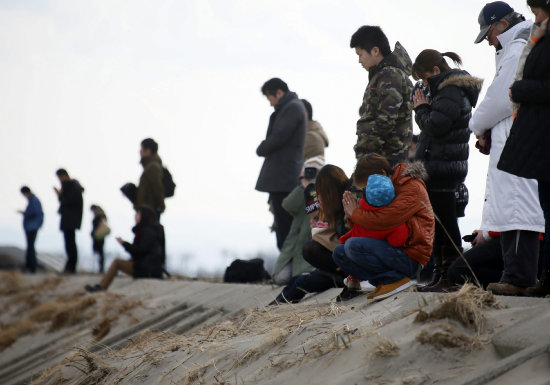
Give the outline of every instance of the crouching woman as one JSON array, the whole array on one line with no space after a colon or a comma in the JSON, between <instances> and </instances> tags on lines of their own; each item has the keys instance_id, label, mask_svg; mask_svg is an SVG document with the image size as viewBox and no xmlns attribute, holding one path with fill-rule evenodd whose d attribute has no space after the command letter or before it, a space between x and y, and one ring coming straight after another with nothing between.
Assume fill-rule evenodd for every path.
<instances>
[{"instance_id":1,"label":"crouching woman","mask_svg":"<svg viewBox=\"0 0 550 385\"><path fill-rule=\"evenodd\" d=\"M135 278L162 278L163 268L165 257L164 247L165 243L164 238L164 229L158 222L156 213L150 208L145 206L137 207L135 216L136 224L132 230L135 235L133 243L126 242L118 236L117 240L131 256L131 260L115 259L110 266L100 283L95 285L85 285L86 290L90 292L105 290L109 287L118 272L121 271Z\"/></svg>"},{"instance_id":2,"label":"crouching woman","mask_svg":"<svg viewBox=\"0 0 550 385\"><path fill-rule=\"evenodd\" d=\"M347 274L361 280L367 280L377 288L367 298L374 300L381 300L407 288L414 284L413 279L416 275L419 265L426 265L431 255L434 235L434 216L423 179L426 177L426 172L421 163L405 164L397 164L392 170L386 158L377 154L367 154L358 160L354 175L354 186L364 189L370 175L378 174L390 177L395 189L395 199L387 206L379 210L371 211L362 209L357 199L349 191L343 194L343 205L347 220L368 230L387 231L405 223L409 231L409 238L402 247L393 247L385 240L358 237L348 239L345 244L336 247L333 254L334 261Z\"/></svg>"}]
</instances>

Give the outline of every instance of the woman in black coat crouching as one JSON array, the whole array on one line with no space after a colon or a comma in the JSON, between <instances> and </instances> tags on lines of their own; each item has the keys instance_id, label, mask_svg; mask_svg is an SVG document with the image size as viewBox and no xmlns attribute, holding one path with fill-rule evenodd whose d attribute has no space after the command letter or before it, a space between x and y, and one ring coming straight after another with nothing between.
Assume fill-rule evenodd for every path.
<instances>
[{"instance_id":1,"label":"woman in black coat crouching","mask_svg":"<svg viewBox=\"0 0 550 385\"><path fill-rule=\"evenodd\" d=\"M90 292L95 292L107 289L118 272L121 271L136 278L162 278L163 268L165 257L165 253L164 246L165 244L163 227L158 223L156 214L152 209L145 206L141 206L136 211L136 224L132 230L135 235L133 243L126 242L118 236L117 240L131 256L131 260L114 259L99 285L85 285L86 290Z\"/></svg>"},{"instance_id":2,"label":"woman in black coat crouching","mask_svg":"<svg viewBox=\"0 0 550 385\"><path fill-rule=\"evenodd\" d=\"M469 142L470 132L468 125L472 109L476 105L483 80L471 76L467 71L450 68L443 56L449 57L456 65L462 64L460 57L454 52L441 53L430 48L420 52L413 65L412 74L416 80L421 79L426 87L425 92L418 88L413 95L416 122L421 130L416 149L416 160L423 162L428 174L427 189L434 212L437 217L433 249L434 269L432 280L424 289L430 291L441 291L449 286L446 276L446 269L460 253L461 239L457 219L455 190L464 181L468 171Z\"/></svg>"}]
</instances>

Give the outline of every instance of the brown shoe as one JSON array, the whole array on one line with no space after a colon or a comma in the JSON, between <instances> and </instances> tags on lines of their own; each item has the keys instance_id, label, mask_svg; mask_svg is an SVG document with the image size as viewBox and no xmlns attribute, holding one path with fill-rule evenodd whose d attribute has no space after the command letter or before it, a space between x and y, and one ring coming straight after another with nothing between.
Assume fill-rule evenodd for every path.
<instances>
[{"instance_id":1,"label":"brown shoe","mask_svg":"<svg viewBox=\"0 0 550 385\"><path fill-rule=\"evenodd\" d=\"M367 299L378 301L393 295L415 285L416 281L411 280L407 277L400 280L389 284L381 285L377 286L374 292L368 295Z\"/></svg>"},{"instance_id":2,"label":"brown shoe","mask_svg":"<svg viewBox=\"0 0 550 385\"><path fill-rule=\"evenodd\" d=\"M513 296L525 296L527 292L526 288L520 287L509 283L503 282L496 283L491 283L487 286L487 290L494 292L492 293L498 295Z\"/></svg>"}]
</instances>

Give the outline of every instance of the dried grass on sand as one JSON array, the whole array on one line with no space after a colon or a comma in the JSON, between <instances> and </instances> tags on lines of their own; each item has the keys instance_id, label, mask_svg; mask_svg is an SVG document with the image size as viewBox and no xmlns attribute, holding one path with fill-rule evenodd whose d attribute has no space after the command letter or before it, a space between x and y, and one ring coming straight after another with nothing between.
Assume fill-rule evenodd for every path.
<instances>
[{"instance_id":1,"label":"dried grass on sand","mask_svg":"<svg viewBox=\"0 0 550 385\"><path fill-rule=\"evenodd\" d=\"M480 333L485 326L486 318L484 312L484 308L500 308L500 304L491 293L471 284L466 284L458 291L441 296L441 303L432 310L428 312L421 309L415 318L415 322L425 322L433 320L450 319L458 321L464 326L475 330Z\"/></svg>"}]
</instances>

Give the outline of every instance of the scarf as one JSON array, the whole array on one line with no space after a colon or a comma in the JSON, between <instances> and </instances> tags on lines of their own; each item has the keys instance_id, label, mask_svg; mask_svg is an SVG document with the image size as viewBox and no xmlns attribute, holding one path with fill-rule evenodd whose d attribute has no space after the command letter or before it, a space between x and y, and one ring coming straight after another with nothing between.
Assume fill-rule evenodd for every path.
<instances>
[{"instance_id":1,"label":"scarf","mask_svg":"<svg viewBox=\"0 0 550 385\"><path fill-rule=\"evenodd\" d=\"M546 33L547 29L546 30L547 24L549 19L547 18L539 24L534 24L532 25L529 39L527 43L524 47L521 54L519 59L515 77L513 82L520 81L523 77L523 75L525 64L526 59L533 48L538 42ZM519 103L514 103L513 108L513 119L515 120L517 113L519 109L520 105Z\"/></svg>"}]
</instances>

